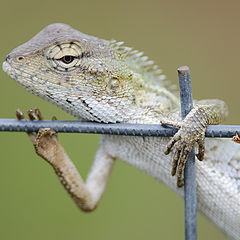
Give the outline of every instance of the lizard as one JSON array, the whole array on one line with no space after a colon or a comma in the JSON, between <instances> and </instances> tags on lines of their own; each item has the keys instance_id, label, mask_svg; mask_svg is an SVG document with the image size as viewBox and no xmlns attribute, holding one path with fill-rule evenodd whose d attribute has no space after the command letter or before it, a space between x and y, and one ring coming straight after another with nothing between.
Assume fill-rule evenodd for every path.
<instances>
[{"instance_id":1,"label":"lizard","mask_svg":"<svg viewBox=\"0 0 240 240\"><path fill-rule=\"evenodd\" d=\"M201 161L196 161L197 201L198 210L208 217L213 223L229 237L233 239L240 239L240 165L239 161L240 155L239 147L227 139L205 139L205 130L207 125L218 124L226 118L228 113L227 106L223 101L215 99L194 101L194 106L185 119L181 121L179 98L177 92L171 83L167 82L159 67L140 52L126 46L121 42L105 40L82 33L65 24L58 23L47 26L31 39L10 52L3 63L3 70L23 87L32 93L51 102L82 121L93 121L107 123L145 123L169 125L176 127L178 131L172 138L166 137L153 137L101 135L99 148L96 154L95 158L85 183L61 145L56 132L48 128L41 129L36 133L27 133L34 145L37 154L51 165L63 186L80 209L87 212L93 211L97 206L105 189L116 159L120 159L145 172L168 186L183 197L183 187L182 176L187 157L193 146L198 144L198 152L195 157ZM43 119L41 112L37 109L28 112L30 120ZM17 111L17 119L25 118L21 111Z\"/></svg>"}]
</instances>

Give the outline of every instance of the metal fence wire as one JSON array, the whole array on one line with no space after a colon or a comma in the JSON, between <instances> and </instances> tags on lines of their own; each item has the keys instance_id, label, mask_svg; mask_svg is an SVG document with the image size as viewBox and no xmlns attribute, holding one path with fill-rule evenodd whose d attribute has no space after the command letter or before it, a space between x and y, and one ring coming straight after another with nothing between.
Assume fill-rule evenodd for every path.
<instances>
[{"instance_id":1,"label":"metal fence wire","mask_svg":"<svg viewBox=\"0 0 240 240\"><path fill-rule=\"evenodd\" d=\"M155 124L122 124L124 123L108 124L91 122L69 121L62 121L56 120L52 121L46 120L38 120L30 121L11 119L0 119L0 131L23 132L36 132L41 128L50 128L58 132L83 133L106 134L137 136L157 136L166 137L173 136L178 130L174 128ZM184 171L184 191L185 213L185 240L197 240L197 218L196 211L197 207L196 194L195 165L195 154L193 149L188 158ZM192 92L190 72L187 66L178 68L178 74L180 90L182 119L183 119L192 108ZM240 135L240 125L211 125L213 126L207 126L205 137L231 138L235 135Z\"/></svg>"}]
</instances>

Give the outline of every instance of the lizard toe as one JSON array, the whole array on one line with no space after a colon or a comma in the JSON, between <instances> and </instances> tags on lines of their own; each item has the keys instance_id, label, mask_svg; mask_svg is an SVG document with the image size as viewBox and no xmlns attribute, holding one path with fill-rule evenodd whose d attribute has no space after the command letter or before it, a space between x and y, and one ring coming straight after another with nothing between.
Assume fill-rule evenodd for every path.
<instances>
[{"instance_id":1,"label":"lizard toe","mask_svg":"<svg viewBox=\"0 0 240 240\"><path fill-rule=\"evenodd\" d=\"M181 139L181 137L179 133L179 132L175 134L172 139L168 142L166 151L164 153L167 155L170 153L175 143Z\"/></svg>"}]
</instances>

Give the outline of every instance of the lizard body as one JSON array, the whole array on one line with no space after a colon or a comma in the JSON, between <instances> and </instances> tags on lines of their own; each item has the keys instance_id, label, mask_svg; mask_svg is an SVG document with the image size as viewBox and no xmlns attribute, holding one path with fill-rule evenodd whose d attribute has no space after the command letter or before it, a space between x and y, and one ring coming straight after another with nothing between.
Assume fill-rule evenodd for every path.
<instances>
[{"instance_id":1,"label":"lizard body","mask_svg":"<svg viewBox=\"0 0 240 240\"><path fill-rule=\"evenodd\" d=\"M64 24L53 24L48 26L26 43L13 50L7 57L2 69L29 91L55 104L79 119L109 123L123 122L134 123L147 123L171 125L180 129L172 139L166 138L149 137L101 136L100 146L85 184L58 141L55 133L49 129L41 129L37 135L28 133L38 154L52 165L62 184L79 207L85 211L91 211L96 208L104 190L116 158L121 159L142 170L166 184L183 197L182 180L182 174L188 154L195 143L199 143L199 152L196 157L202 161L205 152L205 160L201 162L196 162L197 189L198 209L204 213L209 219L231 238L240 240L240 183L239 179L240 165L239 160L240 156L239 147L228 140L207 139L205 144L204 134L206 126L210 124L218 124L227 116L227 109L225 103L219 100L209 100L195 101L194 107L182 122L179 111L179 99L170 84L166 82L160 70L150 61L139 52L123 46L117 42L104 40L84 34ZM42 119L38 112L29 113L31 119ZM173 158L172 176L178 171L178 176L171 177L170 170ZM173 144L176 150L172 152Z\"/></svg>"}]
</instances>

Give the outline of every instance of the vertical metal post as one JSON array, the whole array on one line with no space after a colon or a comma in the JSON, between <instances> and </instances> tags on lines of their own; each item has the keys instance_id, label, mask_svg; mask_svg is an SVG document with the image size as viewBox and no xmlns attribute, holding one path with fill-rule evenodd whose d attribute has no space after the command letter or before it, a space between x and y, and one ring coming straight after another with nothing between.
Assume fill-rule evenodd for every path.
<instances>
[{"instance_id":1,"label":"vertical metal post","mask_svg":"<svg viewBox=\"0 0 240 240\"><path fill-rule=\"evenodd\" d=\"M196 209L197 205L196 196L196 189L195 166L195 152L194 147L189 155L189 156L185 166L184 173L184 190L185 212L185 240L197 240L197 220ZM192 108L193 104L192 99L192 92L191 79L190 74L189 67L185 66L181 66L183 67L178 68L178 74L180 90L181 103L181 107L182 119L184 119L188 113Z\"/></svg>"}]
</instances>

